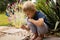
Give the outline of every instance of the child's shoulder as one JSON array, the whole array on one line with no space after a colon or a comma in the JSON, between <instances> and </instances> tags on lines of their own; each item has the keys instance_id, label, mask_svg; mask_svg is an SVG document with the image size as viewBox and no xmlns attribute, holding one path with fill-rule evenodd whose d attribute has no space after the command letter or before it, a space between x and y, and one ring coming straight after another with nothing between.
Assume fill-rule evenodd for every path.
<instances>
[{"instance_id":1,"label":"child's shoulder","mask_svg":"<svg viewBox=\"0 0 60 40\"><path fill-rule=\"evenodd\" d=\"M39 16L45 16L45 14L44 13L40 11L36 11L36 15Z\"/></svg>"}]
</instances>

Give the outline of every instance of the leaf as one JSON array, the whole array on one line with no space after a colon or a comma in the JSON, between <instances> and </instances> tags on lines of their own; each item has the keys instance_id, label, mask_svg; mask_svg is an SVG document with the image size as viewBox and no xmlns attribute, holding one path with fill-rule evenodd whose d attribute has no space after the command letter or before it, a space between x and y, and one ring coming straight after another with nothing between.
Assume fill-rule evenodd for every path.
<instances>
[{"instance_id":1,"label":"leaf","mask_svg":"<svg viewBox=\"0 0 60 40\"><path fill-rule=\"evenodd\" d=\"M54 31L57 29L58 25L60 22L58 20L55 25Z\"/></svg>"}]
</instances>

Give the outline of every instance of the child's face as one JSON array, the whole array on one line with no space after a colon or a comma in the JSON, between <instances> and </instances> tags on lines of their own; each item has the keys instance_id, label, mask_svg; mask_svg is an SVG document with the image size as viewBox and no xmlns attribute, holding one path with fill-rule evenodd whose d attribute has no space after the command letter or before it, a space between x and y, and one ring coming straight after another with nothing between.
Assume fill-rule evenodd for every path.
<instances>
[{"instance_id":1,"label":"child's face","mask_svg":"<svg viewBox=\"0 0 60 40\"><path fill-rule=\"evenodd\" d=\"M32 11L25 11L25 14L29 17L27 18L32 18L33 17L35 13Z\"/></svg>"}]
</instances>

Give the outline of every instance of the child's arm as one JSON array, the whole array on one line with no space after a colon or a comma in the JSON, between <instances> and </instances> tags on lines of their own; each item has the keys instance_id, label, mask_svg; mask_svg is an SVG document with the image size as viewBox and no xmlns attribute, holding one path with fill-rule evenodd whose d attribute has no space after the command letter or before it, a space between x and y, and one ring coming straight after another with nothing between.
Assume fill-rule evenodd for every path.
<instances>
[{"instance_id":1,"label":"child's arm","mask_svg":"<svg viewBox=\"0 0 60 40\"><path fill-rule=\"evenodd\" d=\"M42 18L37 19L39 20L30 19L28 20L37 26L42 26L44 22L44 19Z\"/></svg>"}]
</instances>

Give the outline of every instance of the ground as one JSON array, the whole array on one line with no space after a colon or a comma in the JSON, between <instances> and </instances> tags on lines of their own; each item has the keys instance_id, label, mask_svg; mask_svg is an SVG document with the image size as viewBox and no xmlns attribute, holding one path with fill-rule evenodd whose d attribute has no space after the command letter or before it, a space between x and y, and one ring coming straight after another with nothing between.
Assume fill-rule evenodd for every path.
<instances>
[{"instance_id":1,"label":"ground","mask_svg":"<svg viewBox=\"0 0 60 40\"><path fill-rule=\"evenodd\" d=\"M26 37L29 38L27 39L32 38L28 36L32 35L32 33L25 30L19 29L17 29L13 27L1 26L0 27L0 40L22 40L26 38ZM58 37L57 37L50 36L46 38L43 40L60 40L60 38Z\"/></svg>"}]
</instances>

